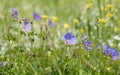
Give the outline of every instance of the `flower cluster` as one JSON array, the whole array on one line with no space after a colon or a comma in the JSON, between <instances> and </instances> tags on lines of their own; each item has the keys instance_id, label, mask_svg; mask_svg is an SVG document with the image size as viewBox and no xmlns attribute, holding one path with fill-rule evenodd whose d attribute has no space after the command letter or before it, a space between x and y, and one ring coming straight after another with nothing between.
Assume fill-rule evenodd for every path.
<instances>
[{"instance_id":1,"label":"flower cluster","mask_svg":"<svg viewBox=\"0 0 120 75\"><path fill-rule=\"evenodd\" d=\"M119 54L118 50L117 50L106 45L103 45L103 49L105 54L111 57L112 57L113 60L117 60L119 56ZM75 45L77 43L77 39L75 35L69 32L67 32L64 36L64 41L65 41L67 45ZM92 42L88 39L88 35L84 35L81 40L84 45L85 49L89 51L90 51L94 48L92 46ZM30 23L28 19L24 18L26 19L22 19L22 20L24 24L23 26L26 31L26 32L30 32L32 28ZM39 14L35 12L33 12L33 19L37 21L40 21L42 19L46 19L49 17L45 15L41 17L42 16L37 15ZM53 19L48 19L48 25L51 25L49 26L55 27L55 21L58 21L58 18L56 17L51 18ZM12 8L12 15L13 15L15 20L18 20L18 11L16 9ZM106 23L106 20L102 18L97 21L100 23L104 23L102 24ZM73 21L74 24L78 24L79 22L79 20L75 19ZM64 26L65 28L69 28L71 26L69 24L65 24ZM112 18L112 14L108 14L108 17L111 18ZM101 49L99 45L96 46L98 47L96 48ZM79 31L84 32L84 30L82 29ZM91 4L90 5L91 7Z\"/></svg>"}]
</instances>

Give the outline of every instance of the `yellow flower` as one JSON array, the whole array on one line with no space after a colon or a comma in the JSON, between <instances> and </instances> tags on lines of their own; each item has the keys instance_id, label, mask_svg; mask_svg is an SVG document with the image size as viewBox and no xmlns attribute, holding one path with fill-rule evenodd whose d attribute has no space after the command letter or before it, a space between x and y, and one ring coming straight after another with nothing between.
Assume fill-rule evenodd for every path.
<instances>
[{"instance_id":1,"label":"yellow flower","mask_svg":"<svg viewBox=\"0 0 120 75\"><path fill-rule=\"evenodd\" d=\"M19 19L19 23L22 24L25 22L21 19L20 21Z\"/></svg>"},{"instance_id":2,"label":"yellow flower","mask_svg":"<svg viewBox=\"0 0 120 75\"><path fill-rule=\"evenodd\" d=\"M113 9L114 8L113 4L109 4L108 3L107 8Z\"/></svg>"},{"instance_id":3,"label":"yellow flower","mask_svg":"<svg viewBox=\"0 0 120 75\"><path fill-rule=\"evenodd\" d=\"M70 28L70 24L64 24L64 28Z\"/></svg>"},{"instance_id":4,"label":"yellow flower","mask_svg":"<svg viewBox=\"0 0 120 75\"><path fill-rule=\"evenodd\" d=\"M113 4L108 4L107 7L108 10L109 8L112 12L114 8Z\"/></svg>"},{"instance_id":5,"label":"yellow flower","mask_svg":"<svg viewBox=\"0 0 120 75\"><path fill-rule=\"evenodd\" d=\"M52 17L52 21L54 22L58 21L58 17Z\"/></svg>"},{"instance_id":6,"label":"yellow flower","mask_svg":"<svg viewBox=\"0 0 120 75\"><path fill-rule=\"evenodd\" d=\"M77 19L73 19L73 23L76 24L80 23L79 22L79 20Z\"/></svg>"},{"instance_id":7,"label":"yellow flower","mask_svg":"<svg viewBox=\"0 0 120 75\"><path fill-rule=\"evenodd\" d=\"M102 12L106 11L107 9L104 7L102 7L100 8Z\"/></svg>"},{"instance_id":8,"label":"yellow flower","mask_svg":"<svg viewBox=\"0 0 120 75\"><path fill-rule=\"evenodd\" d=\"M114 30L116 32L118 32L120 29L117 27L115 27Z\"/></svg>"},{"instance_id":9,"label":"yellow flower","mask_svg":"<svg viewBox=\"0 0 120 75\"><path fill-rule=\"evenodd\" d=\"M84 29L82 27L80 30L81 33L84 33Z\"/></svg>"},{"instance_id":10,"label":"yellow flower","mask_svg":"<svg viewBox=\"0 0 120 75\"><path fill-rule=\"evenodd\" d=\"M113 48L117 46L116 44L112 44L111 48L112 46Z\"/></svg>"},{"instance_id":11,"label":"yellow flower","mask_svg":"<svg viewBox=\"0 0 120 75\"><path fill-rule=\"evenodd\" d=\"M93 3L90 3L86 4L87 8L92 8L93 7Z\"/></svg>"},{"instance_id":12,"label":"yellow flower","mask_svg":"<svg viewBox=\"0 0 120 75\"><path fill-rule=\"evenodd\" d=\"M107 16L109 19L113 17L113 14L109 13L108 12Z\"/></svg>"},{"instance_id":13,"label":"yellow flower","mask_svg":"<svg viewBox=\"0 0 120 75\"><path fill-rule=\"evenodd\" d=\"M47 19L49 17L47 15L43 15L42 17L43 19Z\"/></svg>"},{"instance_id":14,"label":"yellow flower","mask_svg":"<svg viewBox=\"0 0 120 75\"><path fill-rule=\"evenodd\" d=\"M106 19L102 18L98 20L98 22L103 24L106 23Z\"/></svg>"},{"instance_id":15,"label":"yellow flower","mask_svg":"<svg viewBox=\"0 0 120 75\"><path fill-rule=\"evenodd\" d=\"M108 72L110 69L111 71L111 67L107 67Z\"/></svg>"}]
</instances>

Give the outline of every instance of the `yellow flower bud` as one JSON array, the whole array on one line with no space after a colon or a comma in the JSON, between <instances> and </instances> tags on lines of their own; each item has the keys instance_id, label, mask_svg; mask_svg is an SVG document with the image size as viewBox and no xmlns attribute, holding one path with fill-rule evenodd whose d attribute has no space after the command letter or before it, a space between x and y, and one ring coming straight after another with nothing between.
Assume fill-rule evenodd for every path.
<instances>
[{"instance_id":1,"label":"yellow flower bud","mask_svg":"<svg viewBox=\"0 0 120 75\"><path fill-rule=\"evenodd\" d=\"M22 24L25 22L21 19L20 21L19 19L19 23Z\"/></svg>"},{"instance_id":2,"label":"yellow flower bud","mask_svg":"<svg viewBox=\"0 0 120 75\"><path fill-rule=\"evenodd\" d=\"M98 20L98 22L103 24L106 23L106 19L102 18Z\"/></svg>"},{"instance_id":3,"label":"yellow flower bud","mask_svg":"<svg viewBox=\"0 0 120 75\"><path fill-rule=\"evenodd\" d=\"M59 20L58 17L52 17L52 21L55 22Z\"/></svg>"},{"instance_id":4,"label":"yellow flower bud","mask_svg":"<svg viewBox=\"0 0 120 75\"><path fill-rule=\"evenodd\" d=\"M118 32L120 29L117 27L115 27L114 30L116 32Z\"/></svg>"},{"instance_id":5,"label":"yellow flower bud","mask_svg":"<svg viewBox=\"0 0 120 75\"><path fill-rule=\"evenodd\" d=\"M47 15L43 15L42 18L43 19L48 19L48 16Z\"/></svg>"},{"instance_id":6,"label":"yellow flower bud","mask_svg":"<svg viewBox=\"0 0 120 75\"><path fill-rule=\"evenodd\" d=\"M84 29L82 27L80 30L81 33L84 33Z\"/></svg>"},{"instance_id":7,"label":"yellow flower bud","mask_svg":"<svg viewBox=\"0 0 120 75\"><path fill-rule=\"evenodd\" d=\"M64 24L64 28L70 28L70 24Z\"/></svg>"},{"instance_id":8,"label":"yellow flower bud","mask_svg":"<svg viewBox=\"0 0 120 75\"><path fill-rule=\"evenodd\" d=\"M113 4L109 4L108 3L107 8L113 9L114 8Z\"/></svg>"},{"instance_id":9,"label":"yellow flower bud","mask_svg":"<svg viewBox=\"0 0 120 75\"><path fill-rule=\"evenodd\" d=\"M79 22L79 20L77 19L73 19L73 23L76 24L80 23Z\"/></svg>"},{"instance_id":10,"label":"yellow flower bud","mask_svg":"<svg viewBox=\"0 0 120 75\"><path fill-rule=\"evenodd\" d=\"M107 18L109 18L109 19L113 17L113 14L109 13L107 14Z\"/></svg>"},{"instance_id":11,"label":"yellow flower bud","mask_svg":"<svg viewBox=\"0 0 120 75\"><path fill-rule=\"evenodd\" d=\"M111 71L111 67L107 67L108 72L110 69Z\"/></svg>"},{"instance_id":12,"label":"yellow flower bud","mask_svg":"<svg viewBox=\"0 0 120 75\"><path fill-rule=\"evenodd\" d=\"M92 8L93 7L93 3L90 3L86 4L87 8Z\"/></svg>"}]
</instances>

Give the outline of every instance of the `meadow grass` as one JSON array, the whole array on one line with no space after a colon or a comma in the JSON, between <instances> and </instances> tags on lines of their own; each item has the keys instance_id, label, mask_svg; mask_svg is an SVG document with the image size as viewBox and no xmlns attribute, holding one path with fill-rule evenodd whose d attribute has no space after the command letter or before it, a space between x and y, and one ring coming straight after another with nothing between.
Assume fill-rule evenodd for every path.
<instances>
[{"instance_id":1,"label":"meadow grass","mask_svg":"<svg viewBox=\"0 0 120 75\"><path fill-rule=\"evenodd\" d=\"M120 57L116 60L114 60L112 55L110 53L110 56L105 54L104 51L103 45L105 44L112 48L113 48L117 49L119 53L120 51L120 32L119 34L120 28L119 29L120 19L120 13L119 15L120 9L120 5L119 7L120 1L118 0L72 0L74 1L68 0L10 0L0 0L0 75L119 75L120 73ZM72 45L68 45L69 40L66 41L64 37L67 32L68 32L75 35L77 41L76 44ZM25 28L24 19L27 19L31 27L30 32L27 32ZM36 21L33 17L33 12L35 12L39 14L42 19L38 21ZM11 11L12 8L15 8L18 12L18 20L15 20L14 15ZM55 26L50 25L48 20L51 20ZM87 41L90 40L91 44L86 46L86 41ZM88 35L88 38L85 38L84 43L82 40L85 35ZM88 51L87 48L92 48Z\"/></svg>"}]
</instances>

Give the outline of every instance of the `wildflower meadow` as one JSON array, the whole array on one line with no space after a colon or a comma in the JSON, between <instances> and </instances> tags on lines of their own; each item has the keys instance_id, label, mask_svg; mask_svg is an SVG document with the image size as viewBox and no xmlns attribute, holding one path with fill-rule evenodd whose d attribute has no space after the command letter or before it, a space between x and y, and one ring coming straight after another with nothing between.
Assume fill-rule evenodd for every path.
<instances>
[{"instance_id":1,"label":"wildflower meadow","mask_svg":"<svg viewBox=\"0 0 120 75\"><path fill-rule=\"evenodd\" d=\"M120 75L120 19L120 0L0 0L0 75Z\"/></svg>"}]
</instances>

